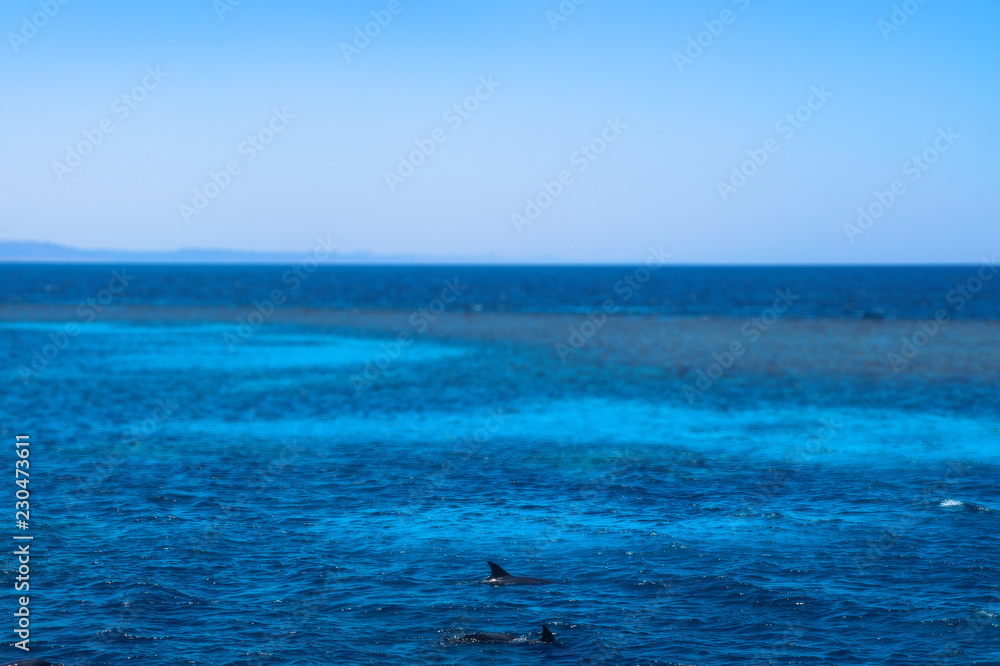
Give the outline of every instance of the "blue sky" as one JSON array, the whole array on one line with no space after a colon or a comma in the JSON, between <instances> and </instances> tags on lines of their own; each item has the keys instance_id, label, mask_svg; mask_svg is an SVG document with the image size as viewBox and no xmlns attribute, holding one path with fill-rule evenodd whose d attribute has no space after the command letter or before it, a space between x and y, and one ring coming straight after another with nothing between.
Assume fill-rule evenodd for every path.
<instances>
[{"instance_id":1,"label":"blue sky","mask_svg":"<svg viewBox=\"0 0 1000 666\"><path fill-rule=\"evenodd\" d=\"M591 262L640 262L651 245L666 247L678 263L969 262L999 251L1000 57L1000 2L892 2L723 0L693 3L583 1L518 1L476 3L418 0L341 3L208 0L147 1L9 0L0 10L0 64L2 139L0 233L13 240L44 240L88 248L163 249L198 247L295 251L311 249L317 236L331 236L346 251ZM387 24L345 56L344 47L379 16Z\"/></svg>"}]
</instances>

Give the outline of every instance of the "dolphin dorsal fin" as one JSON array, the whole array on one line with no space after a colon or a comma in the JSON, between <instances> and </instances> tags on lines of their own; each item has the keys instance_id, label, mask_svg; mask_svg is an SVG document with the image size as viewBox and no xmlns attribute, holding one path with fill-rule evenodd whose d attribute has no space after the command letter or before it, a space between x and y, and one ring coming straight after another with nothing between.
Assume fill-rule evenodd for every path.
<instances>
[{"instance_id":1,"label":"dolphin dorsal fin","mask_svg":"<svg viewBox=\"0 0 1000 666\"><path fill-rule=\"evenodd\" d=\"M548 643L554 642L554 637L550 630L544 625L542 625L542 641Z\"/></svg>"},{"instance_id":2,"label":"dolphin dorsal fin","mask_svg":"<svg viewBox=\"0 0 1000 666\"><path fill-rule=\"evenodd\" d=\"M487 561L487 562L491 569L491 577L511 576L501 567L495 563Z\"/></svg>"}]
</instances>

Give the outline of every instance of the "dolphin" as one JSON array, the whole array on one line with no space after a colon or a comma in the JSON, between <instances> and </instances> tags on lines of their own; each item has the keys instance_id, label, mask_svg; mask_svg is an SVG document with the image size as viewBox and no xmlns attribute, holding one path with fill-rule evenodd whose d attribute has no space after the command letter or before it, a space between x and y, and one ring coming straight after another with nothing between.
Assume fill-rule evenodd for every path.
<instances>
[{"instance_id":1,"label":"dolphin","mask_svg":"<svg viewBox=\"0 0 1000 666\"><path fill-rule=\"evenodd\" d=\"M0 666L55 666L53 663L43 659L37 659L34 658L30 659L12 662L8 662L1 665Z\"/></svg>"},{"instance_id":2,"label":"dolphin","mask_svg":"<svg viewBox=\"0 0 1000 666\"><path fill-rule=\"evenodd\" d=\"M554 583L554 581L544 579L528 577L513 576L506 571L494 562L487 562L491 569L491 575L482 582L497 585L516 585L520 584L537 585Z\"/></svg>"},{"instance_id":3,"label":"dolphin","mask_svg":"<svg viewBox=\"0 0 1000 666\"><path fill-rule=\"evenodd\" d=\"M500 633L485 632L464 635L456 639L461 642L498 644L503 643L511 643L519 640L518 636L512 634ZM546 643L554 643L554 637L550 630L543 624L541 642Z\"/></svg>"}]
</instances>

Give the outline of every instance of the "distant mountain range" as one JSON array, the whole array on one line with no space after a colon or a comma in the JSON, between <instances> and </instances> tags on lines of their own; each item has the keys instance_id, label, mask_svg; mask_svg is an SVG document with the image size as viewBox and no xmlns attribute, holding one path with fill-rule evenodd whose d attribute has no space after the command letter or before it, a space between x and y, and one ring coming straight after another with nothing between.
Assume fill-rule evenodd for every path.
<instances>
[{"instance_id":1,"label":"distant mountain range","mask_svg":"<svg viewBox=\"0 0 1000 666\"><path fill-rule=\"evenodd\" d=\"M1 241L0 246L0 262L14 262L57 263L70 262L93 263L225 264L290 264L299 262L312 255L312 249L299 252L264 252L218 249L184 248L171 251L138 251L103 249L82 249L53 243L32 241ZM468 263L483 264L514 263L494 255L477 257L463 256L378 255L366 252L337 253L330 263L371 264L431 264ZM539 258L535 263L559 262L555 259Z\"/></svg>"}]
</instances>

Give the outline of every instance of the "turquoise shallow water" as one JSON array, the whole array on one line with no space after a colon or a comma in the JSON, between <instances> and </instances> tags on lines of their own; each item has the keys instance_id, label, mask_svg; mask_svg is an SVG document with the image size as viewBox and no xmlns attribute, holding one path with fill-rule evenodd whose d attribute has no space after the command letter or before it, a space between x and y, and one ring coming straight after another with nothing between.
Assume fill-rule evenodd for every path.
<instances>
[{"instance_id":1,"label":"turquoise shallow water","mask_svg":"<svg viewBox=\"0 0 1000 666\"><path fill-rule=\"evenodd\" d=\"M862 346L879 343L888 322L858 330L850 318L821 319L822 343L809 322L789 323L692 405L680 390L718 346L711 340L702 352L664 353L667 343L697 344L725 324L696 320L661 325L637 315L623 316L565 365L552 346L579 317L564 312L546 339L523 312L489 318L464 313L451 328L428 330L360 390L352 382L406 324L413 303L392 325L369 311L346 312L350 326L273 319L231 353L222 339L236 317L205 322L127 309L90 323L43 370L24 383L16 370L74 317L46 321L17 309L0 324L0 349L6 381L0 422L4 435L32 433L33 653L73 664L483 663L626 664L956 664L1000 662L1000 594L995 553L999 506L1000 430L995 375L996 352L974 328L953 328L911 373L876 372L856 358ZM462 633L501 630L536 639L543 622L556 633L559 644L467 645L452 641ZM519 574L555 579L554 586L497 588L482 585L488 558ZM977 345L975 371L949 375L966 343ZM14 563L9 556L3 576L12 580Z\"/></svg>"}]
</instances>

